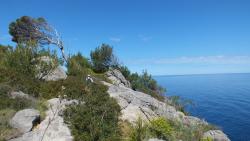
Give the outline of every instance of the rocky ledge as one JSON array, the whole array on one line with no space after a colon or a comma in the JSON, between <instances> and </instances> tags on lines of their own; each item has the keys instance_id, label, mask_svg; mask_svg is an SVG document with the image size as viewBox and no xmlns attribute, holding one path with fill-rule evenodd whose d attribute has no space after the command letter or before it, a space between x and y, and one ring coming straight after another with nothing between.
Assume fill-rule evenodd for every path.
<instances>
[{"instance_id":1,"label":"rocky ledge","mask_svg":"<svg viewBox=\"0 0 250 141\"><path fill-rule=\"evenodd\" d=\"M113 83L111 84L112 83L103 82L105 85L109 87L108 92L110 96L116 99L122 110L122 114L121 119L124 120L131 122L129 123L134 123L139 117L146 121L150 121L152 119L156 117L164 117L170 120L175 120L189 126L193 126L199 124L208 124L207 122L196 117L191 116L187 116L183 113L179 111L176 110L175 107L169 105L169 104L160 101L147 94L141 92L135 91L128 87L126 87L131 85L129 84L125 84L123 83L127 81L119 81L124 79L123 75L117 70L115 70L116 75L110 76L110 73L108 74L110 79ZM212 139L216 141L230 141L230 140L222 131L218 130L211 130L205 133L204 134L204 138L208 138ZM123 76L120 79L119 76Z\"/></svg>"}]
</instances>

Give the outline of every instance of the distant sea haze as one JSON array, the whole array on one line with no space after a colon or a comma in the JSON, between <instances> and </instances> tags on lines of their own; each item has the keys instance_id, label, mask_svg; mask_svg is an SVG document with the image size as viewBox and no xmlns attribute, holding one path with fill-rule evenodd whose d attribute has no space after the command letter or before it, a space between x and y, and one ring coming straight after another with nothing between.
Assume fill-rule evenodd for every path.
<instances>
[{"instance_id":1,"label":"distant sea haze","mask_svg":"<svg viewBox=\"0 0 250 141\"><path fill-rule=\"evenodd\" d=\"M187 107L186 109L191 115L199 117L207 121L220 127L229 137L233 141L250 141L250 73L240 74L219 74L197 75L186 75L164 76L154 76L158 83L167 89L166 95L169 96L177 95L183 98L192 100L192 102L196 105L191 107Z\"/></svg>"}]
</instances>

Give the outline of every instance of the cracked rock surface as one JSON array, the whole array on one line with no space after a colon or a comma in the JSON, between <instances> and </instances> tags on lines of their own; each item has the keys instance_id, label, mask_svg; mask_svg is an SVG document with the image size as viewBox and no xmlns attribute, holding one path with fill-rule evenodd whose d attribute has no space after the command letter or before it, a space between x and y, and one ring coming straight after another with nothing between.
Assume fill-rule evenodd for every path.
<instances>
[{"instance_id":1,"label":"cracked rock surface","mask_svg":"<svg viewBox=\"0 0 250 141\"><path fill-rule=\"evenodd\" d=\"M149 120L153 118L161 116L171 120L177 120L186 124L192 125L195 124L206 124L208 123L196 117L188 116L185 115L181 112L176 110L174 107L167 104L163 102L159 101L151 96L141 92L135 91L129 88L122 86L118 86L106 82L102 82L109 87L108 92L110 96L116 99L122 110L122 115L121 120L126 120L132 123L133 123L140 117L144 120Z\"/></svg>"},{"instance_id":2,"label":"cracked rock surface","mask_svg":"<svg viewBox=\"0 0 250 141\"><path fill-rule=\"evenodd\" d=\"M145 121L149 121L154 118L157 117L165 117L166 119L179 121L185 125L192 126L198 125L199 124L203 124L207 125L208 123L207 122L196 117L190 116L188 116L181 112L176 110L175 107L174 107L170 105L166 103L168 102L162 102L158 100L147 94L141 92L135 91L130 88L123 85L120 85L114 82L113 79L109 79L114 83L111 84L103 81L104 85L108 86L108 92L111 97L115 98L120 106L122 111L120 112L122 113L121 118L122 120L126 120L133 124L139 117L143 119ZM210 137L216 141L230 141L230 139L220 130L211 130L205 133L204 132L204 137ZM117 76L114 75L112 78ZM116 80L120 78L115 79Z\"/></svg>"},{"instance_id":3,"label":"cracked rock surface","mask_svg":"<svg viewBox=\"0 0 250 141\"><path fill-rule=\"evenodd\" d=\"M68 127L64 122L63 118L60 113L64 110L66 106L72 104L76 103L77 102L73 100L69 101L65 100L59 100L59 98L54 98L49 100L48 101L48 109L46 112L46 116L44 120L35 128L31 131L26 133L21 136L10 140L11 141L73 141L73 138L70 131Z\"/></svg>"},{"instance_id":4,"label":"cracked rock surface","mask_svg":"<svg viewBox=\"0 0 250 141\"><path fill-rule=\"evenodd\" d=\"M203 136L203 138L207 139L205 138L207 138L211 139L215 141L230 141L227 136L228 135L226 135L220 130L212 130L205 132Z\"/></svg>"}]
</instances>

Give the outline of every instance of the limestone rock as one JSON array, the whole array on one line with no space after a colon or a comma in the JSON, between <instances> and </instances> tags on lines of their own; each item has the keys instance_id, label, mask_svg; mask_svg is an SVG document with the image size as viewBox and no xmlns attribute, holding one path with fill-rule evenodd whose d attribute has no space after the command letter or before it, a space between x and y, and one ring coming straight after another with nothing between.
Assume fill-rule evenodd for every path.
<instances>
[{"instance_id":1,"label":"limestone rock","mask_svg":"<svg viewBox=\"0 0 250 141\"><path fill-rule=\"evenodd\" d=\"M208 138L213 140L214 141L230 141L230 139L226 136L228 135L226 135L220 130L210 130L206 132L205 132L203 136L204 139Z\"/></svg>"},{"instance_id":2,"label":"limestone rock","mask_svg":"<svg viewBox=\"0 0 250 141\"><path fill-rule=\"evenodd\" d=\"M120 71L116 69L111 69L113 70L108 70L110 71L106 72L106 77L107 75L108 79L110 79L114 85L119 86L124 86L130 88L131 86L129 81L127 81Z\"/></svg>"},{"instance_id":3,"label":"limestone rock","mask_svg":"<svg viewBox=\"0 0 250 141\"><path fill-rule=\"evenodd\" d=\"M44 120L33 130L22 135L21 137L15 138L9 141L12 141L59 141L73 141L73 138L70 131L68 127L64 122L63 118L60 113L64 110L67 105L76 104L79 102L75 100L70 100L70 101L63 99L65 100L61 100L58 98L54 98L49 100L48 101L48 109L46 112L46 116Z\"/></svg>"},{"instance_id":4,"label":"limestone rock","mask_svg":"<svg viewBox=\"0 0 250 141\"><path fill-rule=\"evenodd\" d=\"M53 81L62 80L67 78L66 72L64 71L62 67L59 66L55 68L52 72L42 78L46 81Z\"/></svg>"},{"instance_id":5,"label":"limestone rock","mask_svg":"<svg viewBox=\"0 0 250 141\"><path fill-rule=\"evenodd\" d=\"M149 120L153 118L161 116L171 120L177 120L184 123L189 125L200 124L206 124L208 123L204 121L194 117L189 116L185 116L182 112L178 111L172 106L169 105L164 102L159 101L151 96L141 92L135 91L131 89L130 88L117 86L106 82L102 82L109 87L108 92L110 96L116 99L122 110L121 112L122 114L121 118L122 120L126 120L132 123L133 123L140 117L145 120Z\"/></svg>"},{"instance_id":6,"label":"limestone rock","mask_svg":"<svg viewBox=\"0 0 250 141\"><path fill-rule=\"evenodd\" d=\"M11 98L24 98L29 99L30 98L28 94L26 94L21 91L15 92L16 91L10 93Z\"/></svg>"},{"instance_id":7,"label":"limestone rock","mask_svg":"<svg viewBox=\"0 0 250 141\"><path fill-rule=\"evenodd\" d=\"M182 123L184 125L186 125L190 127L202 124L203 125L208 125L208 123L207 122L196 117L191 116L187 116L183 113L177 110L166 102L162 102L158 100L147 94L141 92L135 91L130 88L113 84L107 83L108 82L103 82L103 84L109 87L108 91L107 91L111 97L115 98L120 106L122 111L121 119L124 120L128 121L133 124L139 117L145 121L149 121L154 118L157 117L165 117L166 119L178 121ZM204 137L209 137L215 141L230 141L229 139L222 131L218 130L211 130L205 133L204 132ZM157 139L152 139L149 141L157 141Z\"/></svg>"},{"instance_id":8,"label":"limestone rock","mask_svg":"<svg viewBox=\"0 0 250 141\"><path fill-rule=\"evenodd\" d=\"M165 140L154 138L152 138L147 141L163 141Z\"/></svg>"},{"instance_id":9,"label":"limestone rock","mask_svg":"<svg viewBox=\"0 0 250 141\"><path fill-rule=\"evenodd\" d=\"M32 127L33 129L34 123L35 122L40 120L40 116L39 111L32 109L24 109L26 110L22 110L16 113L12 119L10 121L10 125L14 128L18 129L21 133L25 133L31 131Z\"/></svg>"}]
</instances>

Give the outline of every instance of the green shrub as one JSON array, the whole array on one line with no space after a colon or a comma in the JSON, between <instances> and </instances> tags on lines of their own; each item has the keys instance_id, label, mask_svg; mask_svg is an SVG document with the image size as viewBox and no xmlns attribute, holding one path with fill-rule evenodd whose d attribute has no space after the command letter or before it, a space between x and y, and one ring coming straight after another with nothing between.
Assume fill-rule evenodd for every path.
<instances>
[{"instance_id":1,"label":"green shrub","mask_svg":"<svg viewBox=\"0 0 250 141\"><path fill-rule=\"evenodd\" d=\"M0 85L0 110L3 110L7 108L9 109L13 109L17 111L25 108L30 107L33 105L32 101L28 100L24 98L17 98L13 99L9 97L10 88L11 87L7 86Z\"/></svg>"},{"instance_id":2,"label":"green shrub","mask_svg":"<svg viewBox=\"0 0 250 141\"><path fill-rule=\"evenodd\" d=\"M137 90L135 91L140 91L150 95L155 98L161 101L162 101L166 98L164 98L164 94L166 91L166 90L157 84L156 79L155 81L151 75L146 72L148 71L143 71L142 75L140 75L137 73L130 73L130 72L127 67L123 66L121 67L119 67L119 69L123 75L124 75L126 79L130 81L132 89Z\"/></svg>"},{"instance_id":3,"label":"green shrub","mask_svg":"<svg viewBox=\"0 0 250 141\"><path fill-rule=\"evenodd\" d=\"M73 99L77 99L81 100L85 97L88 92L87 92L88 90L85 78L87 77L75 76L68 76L66 80L64 81L63 85L65 88L64 92L63 93L64 95L68 95L66 96Z\"/></svg>"},{"instance_id":4,"label":"green shrub","mask_svg":"<svg viewBox=\"0 0 250 141\"><path fill-rule=\"evenodd\" d=\"M176 140L194 141L200 141L202 139L203 133L209 130L215 130L216 128L216 127L210 124L206 125L207 124L200 124L190 125L186 125L179 121L171 120L170 122L169 120L171 127L172 125L173 131L173 136L175 139Z\"/></svg>"},{"instance_id":5,"label":"green shrub","mask_svg":"<svg viewBox=\"0 0 250 141\"><path fill-rule=\"evenodd\" d=\"M62 92L63 80L58 80L60 81L52 81L44 82L40 83L39 93L39 97L47 99L49 99L57 97L60 95L62 95Z\"/></svg>"},{"instance_id":6,"label":"green shrub","mask_svg":"<svg viewBox=\"0 0 250 141\"><path fill-rule=\"evenodd\" d=\"M143 120L139 117L136 122L134 126L132 128L132 132L130 136L130 141L144 141L145 138L147 138L148 126L147 124L143 122Z\"/></svg>"},{"instance_id":7,"label":"green shrub","mask_svg":"<svg viewBox=\"0 0 250 141\"><path fill-rule=\"evenodd\" d=\"M6 61L6 56L8 53L12 48L11 46L6 46L0 45L0 66L3 66L5 61Z\"/></svg>"},{"instance_id":8,"label":"green shrub","mask_svg":"<svg viewBox=\"0 0 250 141\"><path fill-rule=\"evenodd\" d=\"M14 48L12 48L5 52L4 58L5 58L2 66L0 66L0 83L2 82L6 83L11 86L15 90L20 90L24 92L37 97L39 93L40 85L41 81L42 82L41 78L45 75L52 71L59 63L59 59L57 57L55 52L52 52L48 49L41 48L31 42L32 43L23 44L19 44ZM45 62L40 58L44 56L44 55L49 57L53 61ZM42 74L44 75L39 75Z\"/></svg>"},{"instance_id":9,"label":"green shrub","mask_svg":"<svg viewBox=\"0 0 250 141\"><path fill-rule=\"evenodd\" d=\"M172 127L167 120L161 117L156 119L155 119L151 121L150 120L150 124L149 129L152 135L160 139L169 140L173 137L172 136L173 128Z\"/></svg>"},{"instance_id":10,"label":"green shrub","mask_svg":"<svg viewBox=\"0 0 250 141\"><path fill-rule=\"evenodd\" d=\"M90 52L91 60L93 65L93 69L95 72L102 73L107 71L110 67L114 67L119 65L117 59L114 55L113 53L113 49L110 45L104 44L100 45L102 46L96 48L95 50Z\"/></svg>"},{"instance_id":11,"label":"green shrub","mask_svg":"<svg viewBox=\"0 0 250 141\"><path fill-rule=\"evenodd\" d=\"M192 106L194 105L192 101L187 99L184 99L179 96L172 96L168 97L168 104L169 104L175 107L176 109L177 110L182 112L186 114L187 115L189 114L187 113L189 112L185 111L185 108L188 106Z\"/></svg>"},{"instance_id":12,"label":"green shrub","mask_svg":"<svg viewBox=\"0 0 250 141\"><path fill-rule=\"evenodd\" d=\"M17 130L12 128L9 124L9 119L11 119L14 115L16 111L12 109L6 108L8 109L0 110L0 141L4 141L11 138L14 135L18 132Z\"/></svg>"},{"instance_id":13,"label":"green shrub","mask_svg":"<svg viewBox=\"0 0 250 141\"><path fill-rule=\"evenodd\" d=\"M119 119L118 119L120 112L120 108L114 99L109 97L109 96L106 92L107 88L103 86L94 84L88 89L90 90L84 97L84 103L70 107L65 110L64 115L65 120L69 125L76 141L86 140L87 141L111 141L120 140L120 130L118 124Z\"/></svg>"},{"instance_id":14,"label":"green shrub","mask_svg":"<svg viewBox=\"0 0 250 141\"><path fill-rule=\"evenodd\" d=\"M127 66L121 66L117 68L123 75L128 81L129 79L129 78L131 74L131 73Z\"/></svg>"},{"instance_id":15,"label":"green shrub","mask_svg":"<svg viewBox=\"0 0 250 141\"><path fill-rule=\"evenodd\" d=\"M85 73L85 74L89 72L86 71L92 67L90 61L86 58L84 56L83 57L81 53L77 53L77 54L72 56L68 59L67 68L68 75L73 75L75 76L80 74Z\"/></svg>"},{"instance_id":16,"label":"green shrub","mask_svg":"<svg viewBox=\"0 0 250 141\"><path fill-rule=\"evenodd\" d=\"M199 141L213 141L213 139L209 137L205 137L207 138L203 138Z\"/></svg>"}]
</instances>

